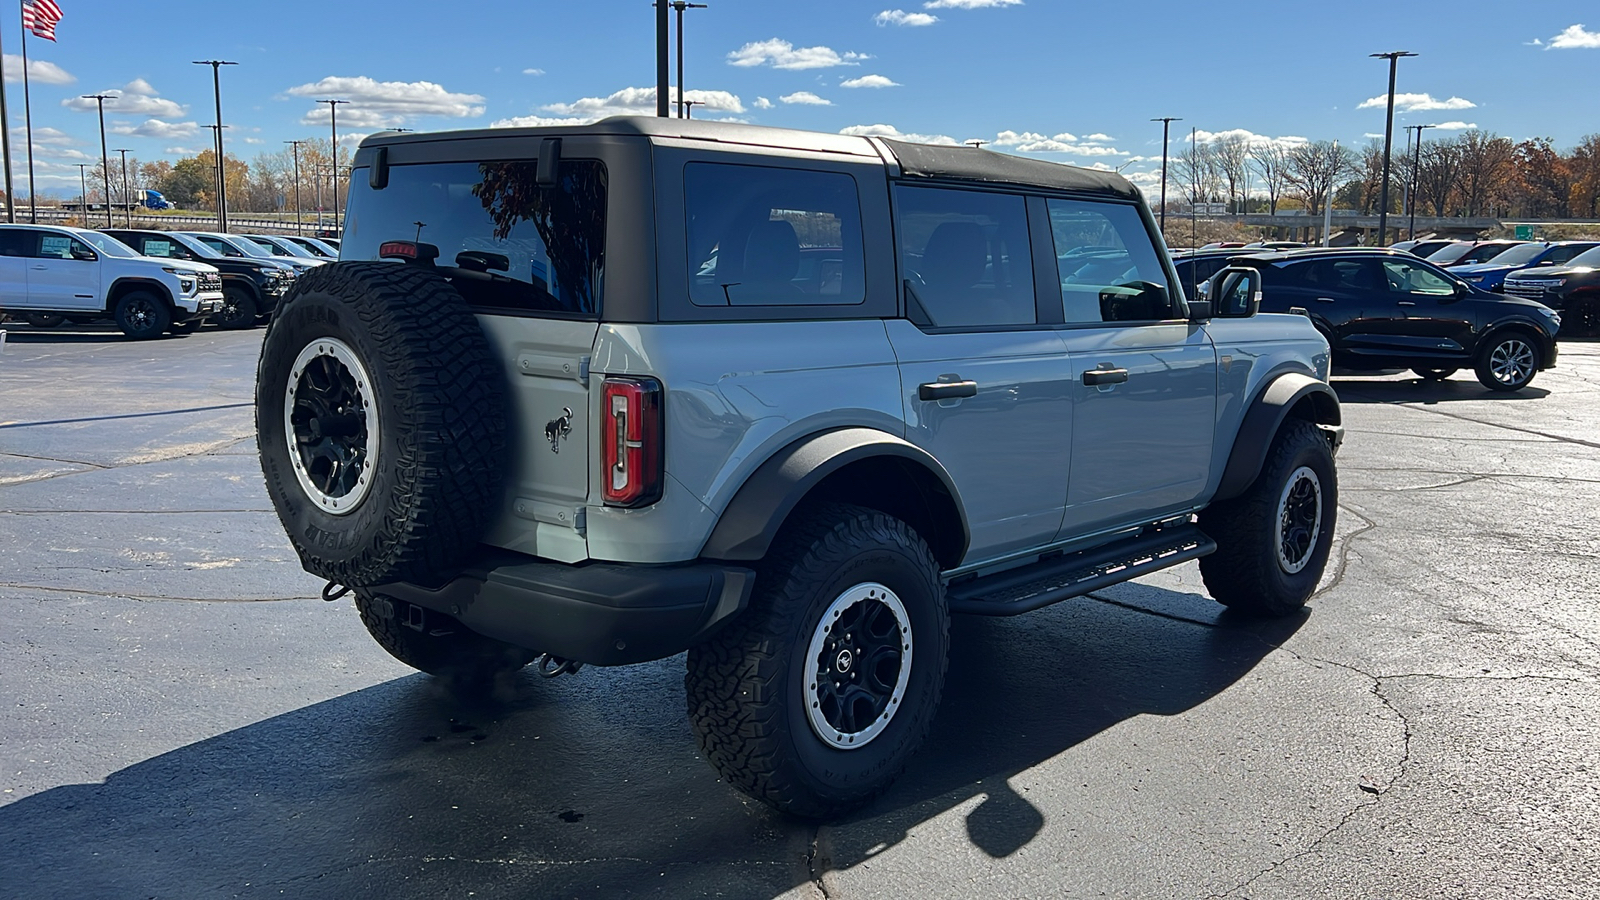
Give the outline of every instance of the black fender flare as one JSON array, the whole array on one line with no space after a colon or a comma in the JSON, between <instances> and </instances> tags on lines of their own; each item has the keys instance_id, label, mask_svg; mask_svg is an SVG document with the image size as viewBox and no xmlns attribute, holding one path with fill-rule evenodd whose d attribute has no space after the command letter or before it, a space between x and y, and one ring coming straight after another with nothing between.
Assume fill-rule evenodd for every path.
<instances>
[{"instance_id":1,"label":"black fender flare","mask_svg":"<svg viewBox=\"0 0 1600 900\"><path fill-rule=\"evenodd\" d=\"M1254 398L1243 417L1214 499L1225 500L1242 494L1255 480L1261 470L1272 442L1284 422L1301 403L1310 400L1313 421L1318 425L1339 426L1342 422L1338 398L1332 387L1325 382L1300 372L1287 372L1274 377Z\"/></svg>"},{"instance_id":2,"label":"black fender flare","mask_svg":"<svg viewBox=\"0 0 1600 900\"><path fill-rule=\"evenodd\" d=\"M701 552L703 558L733 561L755 561L764 557L786 519L809 493L831 475L852 464L876 458L897 461L919 467L939 481L950 503L943 513L956 521L941 524L959 526L959 535L951 531L944 541L925 534L942 564L951 568L964 556L971 537L965 511L951 475L932 455L906 440L873 428L851 427L816 433L792 442L772 455L748 477L725 509Z\"/></svg>"},{"instance_id":3,"label":"black fender flare","mask_svg":"<svg viewBox=\"0 0 1600 900\"><path fill-rule=\"evenodd\" d=\"M175 312L179 311L176 300L169 288L159 280L137 276L124 276L114 280L107 288L105 294L105 309L108 314L115 314L115 306L111 299L130 289L141 289L148 290L164 301Z\"/></svg>"}]
</instances>

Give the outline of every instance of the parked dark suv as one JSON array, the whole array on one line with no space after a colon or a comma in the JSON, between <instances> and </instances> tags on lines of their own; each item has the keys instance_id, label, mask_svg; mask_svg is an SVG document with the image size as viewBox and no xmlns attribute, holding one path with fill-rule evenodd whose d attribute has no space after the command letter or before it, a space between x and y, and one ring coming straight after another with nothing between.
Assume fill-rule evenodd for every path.
<instances>
[{"instance_id":1,"label":"parked dark suv","mask_svg":"<svg viewBox=\"0 0 1600 900\"><path fill-rule=\"evenodd\" d=\"M1524 269L1506 277L1503 291L1508 295L1540 302L1559 311L1566 321L1568 330L1575 334L1600 334L1600 247L1595 247L1573 258L1564 264L1548 267Z\"/></svg>"},{"instance_id":2,"label":"parked dark suv","mask_svg":"<svg viewBox=\"0 0 1600 900\"><path fill-rule=\"evenodd\" d=\"M1526 387L1538 370L1551 367L1556 359L1555 335L1561 323L1558 313L1541 303L1482 291L1434 265L1403 252L1372 249L1312 250L1237 256L1230 263L1262 272L1263 311L1282 312L1302 307L1331 344L1334 365L1355 368L1409 368L1426 379L1443 379L1463 367L1473 367L1480 381L1492 390L1511 391ZM1225 269L1212 286L1214 296L1226 305L1234 272Z\"/></svg>"},{"instance_id":3,"label":"parked dark suv","mask_svg":"<svg viewBox=\"0 0 1600 900\"><path fill-rule=\"evenodd\" d=\"M222 274L224 299L222 310L211 317L210 321L225 328L249 328L269 316L295 281L293 270L268 260L225 257L192 237L151 230L105 229L104 233L111 235L147 257L193 260L216 267Z\"/></svg>"}]
</instances>

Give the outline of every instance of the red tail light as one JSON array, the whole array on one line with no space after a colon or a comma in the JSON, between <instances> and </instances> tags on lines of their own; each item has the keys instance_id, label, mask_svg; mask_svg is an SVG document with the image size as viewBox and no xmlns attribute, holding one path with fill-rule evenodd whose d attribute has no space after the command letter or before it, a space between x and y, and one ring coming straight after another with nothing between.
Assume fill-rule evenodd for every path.
<instances>
[{"instance_id":1,"label":"red tail light","mask_svg":"<svg viewBox=\"0 0 1600 900\"><path fill-rule=\"evenodd\" d=\"M645 506L660 499L664 477L662 448L663 436L661 385L652 379L620 378L607 377L602 392L601 444L605 470L603 474L603 494L606 505L628 507Z\"/></svg>"}]
</instances>

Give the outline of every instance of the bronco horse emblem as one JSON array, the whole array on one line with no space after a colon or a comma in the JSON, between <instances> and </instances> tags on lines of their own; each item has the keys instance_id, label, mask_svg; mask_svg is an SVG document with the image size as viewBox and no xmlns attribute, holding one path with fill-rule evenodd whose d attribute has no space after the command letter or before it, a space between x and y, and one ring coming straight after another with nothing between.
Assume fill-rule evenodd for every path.
<instances>
[{"instance_id":1,"label":"bronco horse emblem","mask_svg":"<svg viewBox=\"0 0 1600 900\"><path fill-rule=\"evenodd\" d=\"M563 415L547 423L545 430L545 437L551 443L552 452L559 453L561 439L570 435L573 413L570 408L563 407Z\"/></svg>"}]
</instances>

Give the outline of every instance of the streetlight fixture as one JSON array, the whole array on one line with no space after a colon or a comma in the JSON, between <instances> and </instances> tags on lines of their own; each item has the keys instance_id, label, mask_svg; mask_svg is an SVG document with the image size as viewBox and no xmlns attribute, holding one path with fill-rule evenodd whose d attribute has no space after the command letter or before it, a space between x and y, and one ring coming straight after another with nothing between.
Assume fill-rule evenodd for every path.
<instances>
[{"instance_id":1,"label":"streetlight fixture","mask_svg":"<svg viewBox=\"0 0 1600 900\"><path fill-rule=\"evenodd\" d=\"M330 119L332 134L331 154L332 160L332 185L334 214L334 231L336 236L342 236L342 231L340 227L340 214L338 190L338 145L336 111L337 105L349 103L351 101L338 99L323 99L315 102L328 104L330 109Z\"/></svg>"},{"instance_id":2,"label":"streetlight fixture","mask_svg":"<svg viewBox=\"0 0 1600 900\"><path fill-rule=\"evenodd\" d=\"M991 142L991 141L980 139L965 140L964 145L971 146L975 149L980 149L984 145Z\"/></svg>"},{"instance_id":3,"label":"streetlight fixture","mask_svg":"<svg viewBox=\"0 0 1600 900\"><path fill-rule=\"evenodd\" d=\"M132 205L129 185L126 153L130 152L129 148L113 148L121 155L122 177L124 192L125 212L125 220L128 228L132 229L131 215Z\"/></svg>"},{"instance_id":4,"label":"streetlight fixture","mask_svg":"<svg viewBox=\"0 0 1600 900\"><path fill-rule=\"evenodd\" d=\"M115 99L116 95L97 94L95 95L84 95L81 99L92 99L97 102L102 150L102 171L106 204L106 227L112 227L109 181L109 169L103 106L106 99Z\"/></svg>"},{"instance_id":5,"label":"streetlight fixture","mask_svg":"<svg viewBox=\"0 0 1600 900\"><path fill-rule=\"evenodd\" d=\"M1416 130L1415 154L1411 174L1411 182L1409 194L1410 205L1409 214L1410 218L1409 227L1409 238L1415 240L1415 227L1417 192L1420 163L1420 151L1422 139L1422 130L1437 127L1437 125L1427 124L1423 125L1408 126L1408 130Z\"/></svg>"},{"instance_id":6,"label":"streetlight fixture","mask_svg":"<svg viewBox=\"0 0 1600 900\"><path fill-rule=\"evenodd\" d=\"M704 105L704 101L691 101L685 100L680 102L684 110L684 117L687 119L692 117L692 107L696 105Z\"/></svg>"},{"instance_id":7,"label":"streetlight fixture","mask_svg":"<svg viewBox=\"0 0 1600 900\"><path fill-rule=\"evenodd\" d=\"M1390 51L1392 52L1368 54L1372 58L1382 58L1390 61L1383 169L1383 179L1380 190L1380 210L1377 246L1386 246L1387 205L1390 173L1390 164L1397 66L1398 58L1413 57L1419 55L1408 51Z\"/></svg>"},{"instance_id":8,"label":"streetlight fixture","mask_svg":"<svg viewBox=\"0 0 1600 900\"><path fill-rule=\"evenodd\" d=\"M1151 118L1152 123L1158 121L1163 123L1163 150L1161 174L1160 213L1160 230L1165 241L1166 198L1167 179L1169 134L1170 122L1183 120L1177 117Z\"/></svg>"},{"instance_id":9,"label":"streetlight fixture","mask_svg":"<svg viewBox=\"0 0 1600 900\"><path fill-rule=\"evenodd\" d=\"M283 142L292 146L294 164L295 194L296 229L297 236L302 234L302 224L300 190L301 183L298 158L298 147L307 142L302 140L291 140Z\"/></svg>"},{"instance_id":10,"label":"streetlight fixture","mask_svg":"<svg viewBox=\"0 0 1600 900\"><path fill-rule=\"evenodd\" d=\"M213 68L216 121L214 128L217 177L217 206L219 230L224 233L228 232L226 208L226 184L220 96L220 67L224 65L238 65L237 61L213 60L192 61L197 65L209 65Z\"/></svg>"},{"instance_id":11,"label":"streetlight fixture","mask_svg":"<svg viewBox=\"0 0 1600 900\"><path fill-rule=\"evenodd\" d=\"M706 4L685 2L685 0L672 0L669 5L677 14L676 20L677 36L677 63L679 111L679 118L687 118L684 106L685 89L684 84L684 49L683 14L686 9L708 8Z\"/></svg>"}]
</instances>

